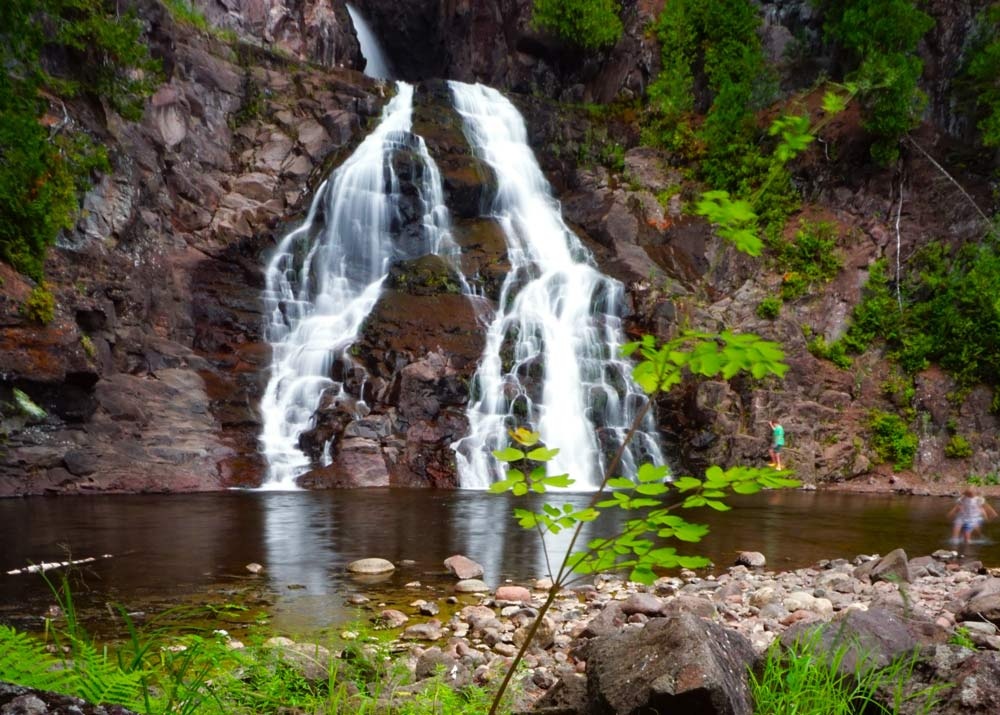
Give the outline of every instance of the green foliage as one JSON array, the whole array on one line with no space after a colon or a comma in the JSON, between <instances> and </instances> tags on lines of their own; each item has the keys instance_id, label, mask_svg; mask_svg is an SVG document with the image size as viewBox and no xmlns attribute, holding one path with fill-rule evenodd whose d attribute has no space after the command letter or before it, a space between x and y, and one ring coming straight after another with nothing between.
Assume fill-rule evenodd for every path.
<instances>
[{"instance_id":1,"label":"green foliage","mask_svg":"<svg viewBox=\"0 0 1000 715\"><path fill-rule=\"evenodd\" d=\"M25 302L21 307L21 313L28 319L44 325L50 323L54 319L55 307L55 298L49 289L47 284L43 282L33 288Z\"/></svg>"},{"instance_id":2,"label":"green foliage","mask_svg":"<svg viewBox=\"0 0 1000 715\"><path fill-rule=\"evenodd\" d=\"M759 303L756 309L757 316L766 319L772 320L777 318L780 314L780 310L783 303L780 297L772 296L768 296Z\"/></svg>"},{"instance_id":3,"label":"green foliage","mask_svg":"<svg viewBox=\"0 0 1000 715\"><path fill-rule=\"evenodd\" d=\"M845 342L853 352L862 352L876 339L884 340L892 355L907 372L918 372L934 361L950 372L963 387L980 382L996 387L1000 384L1000 303L996 299L996 286L1000 285L1000 255L997 251L1000 240L991 235L980 244L971 244L956 250L939 243L926 245L913 257L900 287L902 310L898 305L885 274L885 262L881 261L874 265L861 303L855 308Z\"/></svg>"},{"instance_id":4,"label":"green foliage","mask_svg":"<svg viewBox=\"0 0 1000 715\"><path fill-rule=\"evenodd\" d=\"M207 20L202 12L191 4L190 0L164 0L164 5L176 21L189 25L203 32L209 31L209 25Z\"/></svg>"},{"instance_id":5,"label":"green foliage","mask_svg":"<svg viewBox=\"0 0 1000 715\"><path fill-rule=\"evenodd\" d=\"M870 266L868 280L864 286L862 301L852 310L852 322L843 340L850 351L859 354L865 352L874 341L880 338L890 342L899 337L901 320L901 311L891 290L889 284L885 259L879 259Z\"/></svg>"},{"instance_id":6,"label":"green foliage","mask_svg":"<svg viewBox=\"0 0 1000 715\"><path fill-rule=\"evenodd\" d=\"M0 625L0 681L57 692L72 692L75 688L75 677L73 673L60 667L60 661L46 649L45 644L30 636L16 631L8 626Z\"/></svg>"},{"instance_id":7,"label":"green foliage","mask_svg":"<svg viewBox=\"0 0 1000 715\"><path fill-rule=\"evenodd\" d=\"M902 418L895 414L873 409L869 414L867 425L871 433L870 442L877 458L884 462L892 462L895 470L908 469L912 467L918 444L917 435L912 432Z\"/></svg>"},{"instance_id":8,"label":"green foliage","mask_svg":"<svg viewBox=\"0 0 1000 715\"><path fill-rule=\"evenodd\" d=\"M960 435L955 434L951 437L944 450L945 456L951 458L966 458L972 456L973 451L971 446L967 439Z\"/></svg>"},{"instance_id":9,"label":"green foliage","mask_svg":"<svg viewBox=\"0 0 1000 715\"><path fill-rule=\"evenodd\" d=\"M997 82L997 78L1000 74L1000 5L995 4L985 10L978 19L979 30L973 40L968 54L969 58L964 71L964 78L970 91L974 96L978 111L978 127L982 134L982 141L987 146L1000 146L1000 86Z\"/></svg>"},{"instance_id":10,"label":"green foliage","mask_svg":"<svg viewBox=\"0 0 1000 715\"><path fill-rule=\"evenodd\" d=\"M759 255L764 244L758 236L761 227L773 234L782 227L787 216L798 205L798 197L793 188L786 164L807 147L817 133L835 114L827 114L814 126L809 126L803 117L783 116L773 121L769 134L781 138L771 155L766 157L755 151L743 157L756 168L737 183L739 194L748 198L733 198L727 190L715 189L704 192L694 211L711 222L719 235L734 244L737 249L753 255ZM804 265L814 266L818 275L827 276L829 261L837 260L831 249L836 240L829 235L833 230L828 224L818 223L802 229L790 253L794 257L801 253ZM841 112L855 92L853 87L828 89L822 104L832 112ZM796 282L804 291L808 284L808 278L799 277Z\"/></svg>"},{"instance_id":11,"label":"green foliage","mask_svg":"<svg viewBox=\"0 0 1000 715\"><path fill-rule=\"evenodd\" d=\"M832 650L824 649L818 628L785 649L778 640L768 649L763 664L758 671L749 673L749 683L755 712L772 714L821 715L853 715L861 711L875 715L893 715L904 712L925 715L933 713L939 702L938 695L949 685L936 685L917 690L907 688L918 662L918 652L898 658L886 667L878 667L873 656L861 650L857 643L848 643L839 637ZM854 658L853 668L847 668L851 654Z\"/></svg>"},{"instance_id":12,"label":"green foliage","mask_svg":"<svg viewBox=\"0 0 1000 715\"><path fill-rule=\"evenodd\" d=\"M620 37L623 29L619 14L621 9L619 0L533 0L532 22L537 28L551 32L571 44L586 49L598 49L615 44Z\"/></svg>"},{"instance_id":13,"label":"green foliage","mask_svg":"<svg viewBox=\"0 0 1000 715\"><path fill-rule=\"evenodd\" d=\"M96 348L91 338L87 334L82 334L80 337L81 346L88 358L92 360L96 358L97 353Z\"/></svg>"},{"instance_id":14,"label":"green foliage","mask_svg":"<svg viewBox=\"0 0 1000 715\"><path fill-rule=\"evenodd\" d=\"M78 622L67 573L58 584L47 580L66 619L61 625L49 621L45 641L0 625L0 681L82 697L93 703L115 703L148 715L269 715L288 712L377 714L391 712L401 715L478 715L485 712L493 694L479 686L454 687L445 679L437 676L415 683L404 663L393 660L385 642L356 625L357 638L344 644L341 657L328 658L319 648L311 659L307 649L299 650L295 661L309 660L328 674L316 680L307 679L280 650L252 633L245 648L232 649L225 631L206 631L186 624L178 633L178 623L189 622L197 614L169 612L152 617L141 632L122 609L118 609L128 630L127 641L98 647ZM510 707L509 696L503 704Z\"/></svg>"},{"instance_id":15,"label":"green foliage","mask_svg":"<svg viewBox=\"0 0 1000 715\"><path fill-rule=\"evenodd\" d=\"M667 482L668 467L643 463L632 476L614 476L623 451L653 403L650 399L635 417L629 435L609 463L601 484L586 506L545 503L539 511L517 508L514 513L521 527L537 531L553 586L513 664L507 672L489 712L495 712L537 628L559 591L581 575L610 571L628 571L630 579L651 584L658 569L705 566L708 562L703 557L682 555L673 546L659 545L664 539L697 544L707 531L705 526L688 522L673 511L704 506L721 511L729 509L723 500L730 494L752 494L762 489L796 486L800 483L769 468L732 467L726 470L716 466L709 467L701 478L686 475ZM728 379L744 371L758 379L773 376L782 377L788 369L780 345L749 334L711 334L690 331L659 345L652 335L622 347L622 354L639 356L632 378L649 396L669 390L687 375ZM540 434L520 427L510 433L514 445L493 452L495 458L509 465L504 478L490 486L493 493L511 492L515 497L573 486L574 481L568 474L548 475L547 465L559 452L540 443ZM575 550L583 525L595 521L610 509L628 512L613 535L589 541L583 549ZM569 529L573 535L560 563L552 558L546 537Z\"/></svg>"},{"instance_id":16,"label":"green foliage","mask_svg":"<svg viewBox=\"0 0 1000 715\"><path fill-rule=\"evenodd\" d=\"M828 37L837 41L848 54L851 68L847 78L859 86L864 127L876 137L872 149L872 157L884 165L898 158L898 140L917 124L927 98L917 86L924 66L915 51L918 42L934 25L933 19L917 8L913 0L815 0L825 14L825 29Z\"/></svg>"},{"instance_id":17,"label":"green foliage","mask_svg":"<svg viewBox=\"0 0 1000 715\"><path fill-rule=\"evenodd\" d=\"M22 414L30 419L37 421L41 421L47 419L47 414L45 410L33 402L28 395L18 388L13 388L13 395L16 408Z\"/></svg>"},{"instance_id":18,"label":"green foliage","mask_svg":"<svg viewBox=\"0 0 1000 715\"><path fill-rule=\"evenodd\" d=\"M972 639L970 630L964 626L957 626L953 631L948 641L949 644L975 651L979 649Z\"/></svg>"},{"instance_id":19,"label":"green foliage","mask_svg":"<svg viewBox=\"0 0 1000 715\"><path fill-rule=\"evenodd\" d=\"M49 129L40 122L48 102L58 104L62 99L83 93L101 98L126 119L138 119L145 100L158 79L158 65L150 58L147 47L139 41L143 25L130 13L118 14L114 5L100 0L7 0L0 4L0 63L6 70L0 74L0 174L0 257L19 271L37 280L42 277L45 252L60 231L72 226L77 212L77 194L89 185L93 171L108 170L107 153L87 136L63 121ZM58 66L45 67L45 61L58 56Z\"/></svg>"},{"instance_id":20,"label":"green foliage","mask_svg":"<svg viewBox=\"0 0 1000 715\"><path fill-rule=\"evenodd\" d=\"M814 222L804 221L791 242L778 238L769 242L779 269L783 271L782 296L785 300L792 300L805 294L815 285L829 282L838 274L842 266L842 261L837 250L837 235L836 226L827 222Z\"/></svg>"},{"instance_id":21,"label":"green foliage","mask_svg":"<svg viewBox=\"0 0 1000 715\"><path fill-rule=\"evenodd\" d=\"M853 365L853 360L847 355L845 346L843 342L838 340L828 344L823 335L818 335L806 345L809 352L818 358L830 361L838 367L842 369L848 369Z\"/></svg>"},{"instance_id":22,"label":"green foliage","mask_svg":"<svg viewBox=\"0 0 1000 715\"><path fill-rule=\"evenodd\" d=\"M966 482L971 485L978 486L995 486L1000 485L1000 473L995 471L984 475L970 475L966 478Z\"/></svg>"}]
</instances>

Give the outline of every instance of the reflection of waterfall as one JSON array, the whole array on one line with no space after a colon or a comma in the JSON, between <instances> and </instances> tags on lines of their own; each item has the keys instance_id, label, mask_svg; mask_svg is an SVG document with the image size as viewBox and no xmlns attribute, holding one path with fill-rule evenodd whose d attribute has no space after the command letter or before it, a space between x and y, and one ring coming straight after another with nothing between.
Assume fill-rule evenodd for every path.
<instances>
[{"instance_id":1,"label":"reflection of waterfall","mask_svg":"<svg viewBox=\"0 0 1000 715\"><path fill-rule=\"evenodd\" d=\"M393 75L389 67L389 63L366 20L351 4L347 4L347 9L355 28L356 33L362 54L366 60L364 75L378 79L392 79Z\"/></svg>"},{"instance_id":2,"label":"reflection of waterfall","mask_svg":"<svg viewBox=\"0 0 1000 715\"><path fill-rule=\"evenodd\" d=\"M530 149L522 116L499 92L484 86L449 82L457 110L463 116L465 132L476 153L493 168L498 186L492 212L505 234L511 268L501 288L496 314L488 330L486 348L472 389L474 402L469 405L470 434L455 444L463 487L485 488L498 471L490 452L507 443L506 429L527 424L539 431L545 443L562 451L550 466L551 473L569 472L579 488L593 488L599 483L605 459L619 444L645 398L630 381L628 364L617 357L621 339L622 285L596 271L590 256L561 219L560 210ZM639 459L663 462L649 419L625 456L622 473L631 473Z\"/></svg>"},{"instance_id":3,"label":"reflection of waterfall","mask_svg":"<svg viewBox=\"0 0 1000 715\"><path fill-rule=\"evenodd\" d=\"M259 442L270 466L263 489L295 489L295 478L308 469L312 460L301 450L300 436L314 425L314 416L324 398L336 402L348 399L343 380L363 379L347 351L376 301L392 257L398 253L391 241L400 228L399 183L391 160L397 151L413 152L423 165L422 182L418 189L423 207L418 252L439 251L452 256L456 253L449 231L449 219L441 197L440 177L421 138L410 135L413 87L399 82L397 93L384 110L381 122L317 193L303 225L283 238L267 267L265 293L266 337L272 345L273 355L268 385L262 400L263 431Z\"/></svg>"}]
</instances>

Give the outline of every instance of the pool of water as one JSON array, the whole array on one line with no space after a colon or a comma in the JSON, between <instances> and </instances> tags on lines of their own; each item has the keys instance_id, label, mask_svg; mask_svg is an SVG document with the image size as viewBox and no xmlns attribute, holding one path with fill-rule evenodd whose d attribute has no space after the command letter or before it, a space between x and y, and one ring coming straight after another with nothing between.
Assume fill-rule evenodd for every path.
<instances>
[{"instance_id":1,"label":"pool of water","mask_svg":"<svg viewBox=\"0 0 1000 715\"><path fill-rule=\"evenodd\" d=\"M508 580L520 582L546 574L546 558L535 533L522 530L512 518L513 500L480 492L384 489L372 490L67 497L0 500L0 622L30 628L54 599L38 574L8 575L7 571L38 562L106 556L77 569L72 590L94 619L112 602L128 610L155 611L179 603L244 602L266 613L272 628L301 635L334 627L359 617L349 598L361 594L377 600L402 602L448 592L454 581L444 570L442 560L453 554L464 554L485 566L485 580L491 587ZM710 525L709 535L699 544L675 544L679 552L709 556L719 571L730 565L740 550L761 551L774 571L806 566L825 558L851 558L862 553L885 553L900 546L912 557L950 547L948 512L952 500L936 497L878 496L816 491L778 491L730 499L731 511L722 513L707 509L683 512L686 519ZM354 578L344 569L351 560L380 556L401 565L392 575L373 580ZM1000 545L991 539L1000 525L986 525L986 540L965 550L992 566L1000 565ZM565 549L567 537L562 534L549 550L554 559ZM590 495L569 494L548 497L584 504ZM256 577L245 569L253 561L265 569ZM590 532L590 537L614 528L613 520ZM406 585L420 581L423 591Z\"/></svg>"}]
</instances>

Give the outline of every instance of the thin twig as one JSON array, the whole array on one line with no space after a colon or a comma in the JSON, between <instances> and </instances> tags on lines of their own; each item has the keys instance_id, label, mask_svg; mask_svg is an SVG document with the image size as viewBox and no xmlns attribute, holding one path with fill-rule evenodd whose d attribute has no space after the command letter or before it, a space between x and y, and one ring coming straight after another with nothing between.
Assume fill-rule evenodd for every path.
<instances>
[{"instance_id":1,"label":"thin twig","mask_svg":"<svg viewBox=\"0 0 1000 715\"><path fill-rule=\"evenodd\" d=\"M976 211L987 224L991 223L990 219L982 210L973 198L950 173L946 170L923 148L911 137L907 136L906 139L928 159L961 193L966 198Z\"/></svg>"}]
</instances>

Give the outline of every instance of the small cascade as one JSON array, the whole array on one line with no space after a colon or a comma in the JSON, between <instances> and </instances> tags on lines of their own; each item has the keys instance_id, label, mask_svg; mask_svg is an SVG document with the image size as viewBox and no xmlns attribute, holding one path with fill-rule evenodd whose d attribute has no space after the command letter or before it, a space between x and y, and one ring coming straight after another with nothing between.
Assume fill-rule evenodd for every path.
<instances>
[{"instance_id":1,"label":"small cascade","mask_svg":"<svg viewBox=\"0 0 1000 715\"><path fill-rule=\"evenodd\" d=\"M606 460L617 449L646 398L630 380L630 365L619 357L623 289L620 283L596 271L589 253L562 220L560 208L528 144L524 120L514 106L495 89L451 81L449 85L471 146L496 174L497 192L491 214L501 226L507 241L510 270L503 283L495 315L489 323L486 348L475 378L467 414L471 426L468 436L455 443L462 487L485 488L500 475L491 451L508 444L507 429L526 425L540 432L544 444L562 450L550 465L550 473L567 473L576 480L575 489L594 489L600 482ZM629 475L641 461L663 462L650 416L625 453L620 472Z\"/></svg>"},{"instance_id":2,"label":"small cascade","mask_svg":"<svg viewBox=\"0 0 1000 715\"><path fill-rule=\"evenodd\" d=\"M393 79L394 75L391 71L388 60L366 20L352 4L346 4L347 10L354 26L362 54L366 60L364 75L378 79Z\"/></svg>"},{"instance_id":3,"label":"small cascade","mask_svg":"<svg viewBox=\"0 0 1000 715\"><path fill-rule=\"evenodd\" d=\"M354 402L360 411L365 407L357 387L349 396L344 387L348 377L363 386L364 370L353 362L348 350L376 302L392 259L402 254L394 241L400 228L400 183L393 166L393 155L406 150L424 163L418 190L424 213L420 221L421 253L436 252L458 258L450 232L450 220L443 201L439 174L421 138L411 134L413 86L398 82L396 95L384 109L380 124L318 190L302 225L282 239L267 267L264 299L266 320L265 335L273 350L269 379L261 404L263 428L259 443L268 463L268 474L262 489L296 489L296 478L314 465L300 446L300 436L315 425L315 415L322 403ZM320 460L329 464L328 452Z\"/></svg>"}]
</instances>

